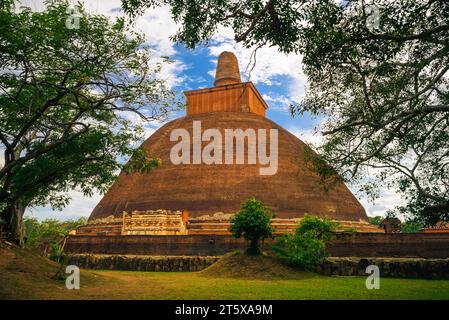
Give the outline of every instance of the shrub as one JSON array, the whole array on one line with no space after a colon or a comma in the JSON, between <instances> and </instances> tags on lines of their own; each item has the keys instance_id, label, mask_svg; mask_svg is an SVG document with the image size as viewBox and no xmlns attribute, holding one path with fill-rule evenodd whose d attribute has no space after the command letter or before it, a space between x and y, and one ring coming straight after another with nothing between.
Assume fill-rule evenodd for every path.
<instances>
[{"instance_id":1,"label":"shrub","mask_svg":"<svg viewBox=\"0 0 449 320\"><path fill-rule=\"evenodd\" d=\"M260 241L272 236L273 229L271 226L271 219L273 215L270 209L265 206L261 201L252 198L245 201L241 206L241 210L237 212L230 222L231 222L230 230L235 238L240 238L241 236L250 241L249 247L246 251L247 254L260 254L260 247L259 243Z\"/></svg>"},{"instance_id":2,"label":"shrub","mask_svg":"<svg viewBox=\"0 0 449 320\"><path fill-rule=\"evenodd\" d=\"M273 250L280 260L289 265L308 270L312 270L324 260L328 255L325 246L325 242L331 240L334 236L339 224L332 221L330 219L311 216L306 214L299 224L294 234L287 234L280 236L273 246Z\"/></svg>"},{"instance_id":3,"label":"shrub","mask_svg":"<svg viewBox=\"0 0 449 320\"><path fill-rule=\"evenodd\" d=\"M273 249L279 259L285 263L292 266L301 268L302 269L311 270L325 259L328 255L325 250L325 246L324 242L313 237L309 234L302 235L300 236L296 234L286 234L281 236L273 247Z\"/></svg>"},{"instance_id":4,"label":"shrub","mask_svg":"<svg viewBox=\"0 0 449 320\"><path fill-rule=\"evenodd\" d=\"M40 222L36 218L24 218L24 220L26 247L36 250L41 254L44 255L60 264L62 269L68 262L68 257L64 252L65 239L68 235L70 231L78 227L87 223L87 219L83 217L76 220L71 220L61 221L54 219L46 219ZM56 278L60 278L64 276L64 270L58 270Z\"/></svg>"}]
</instances>

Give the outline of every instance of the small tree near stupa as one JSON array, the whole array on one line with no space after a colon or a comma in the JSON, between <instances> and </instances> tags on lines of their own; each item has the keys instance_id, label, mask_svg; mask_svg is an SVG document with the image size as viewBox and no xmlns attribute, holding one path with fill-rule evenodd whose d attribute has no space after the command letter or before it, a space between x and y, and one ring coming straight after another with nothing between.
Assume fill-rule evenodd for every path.
<instances>
[{"instance_id":1,"label":"small tree near stupa","mask_svg":"<svg viewBox=\"0 0 449 320\"><path fill-rule=\"evenodd\" d=\"M239 238L243 236L250 243L246 253L252 255L256 255L260 254L260 241L273 236L273 229L271 225L271 220L274 216L270 209L260 201L253 198L245 201L241 206L241 210L235 214L235 215L231 220L231 225L230 230L234 238Z\"/></svg>"}]
</instances>

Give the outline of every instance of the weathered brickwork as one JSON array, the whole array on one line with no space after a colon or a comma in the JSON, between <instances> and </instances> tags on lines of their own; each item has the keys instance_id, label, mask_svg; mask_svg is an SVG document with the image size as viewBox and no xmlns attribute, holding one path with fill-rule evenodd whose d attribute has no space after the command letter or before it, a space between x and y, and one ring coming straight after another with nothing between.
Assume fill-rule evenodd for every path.
<instances>
[{"instance_id":1,"label":"weathered brickwork","mask_svg":"<svg viewBox=\"0 0 449 320\"><path fill-rule=\"evenodd\" d=\"M188 235L186 236L70 236L66 244L66 251L74 253L130 254L145 255L191 255L212 256L221 255L236 250L245 250L248 244L243 240L224 235ZM332 256L343 257L357 256L362 257L410 257L433 258L449 258L449 234L433 233L406 234L357 233L350 236L339 235L338 239L328 244L328 249ZM265 250L269 250L272 240L266 240L263 246Z\"/></svg>"},{"instance_id":2,"label":"weathered brickwork","mask_svg":"<svg viewBox=\"0 0 449 320\"><path fill-rule=\"evenodd\" d=\"M306 162L304 156L306 145L293 135L278 125L264 117L252 113L232 112L219 112L215 113L203 113L177 119L167 124L154 133L142 146L149 154L162 158L162 165L149 173L121 173L116 181L93 211L90 219L102 218L111 215L121 217L123 211L164 209L169 210L187 210L191 218L216 212L234 213L240 209L240 204L247 199L254 197L261 200L276 212L278 218L297 218L306 213L322 216L328 216L337 220L367 221L365 210L346 186L342 182L327 192L320 187L319 177ZM218 128L224 137L224 129L279 129L278 172L272 176L259 175L260 164L241 164L237 165L219 164L204 165L172 164L170 160L170 149L176 142L170 142L170 132L177 128L184 128L192 135L192 121L201 121L203 129ZM205 147L208 142L204 141L202 147ZM245 148L245 158L247 158L247 148Z\"/></svg>"},{"instance_id":3,"label":"weathered brickwork","mask_svg":"<svg viewBox=\"0 0 449 320\"><path fill-rule=\"evenodd\" d=\"M300 218L306 213L321 216L328 216L336 220L341 220L358 222L368 220L364 209L347 187L342 183L338 183L327 192L322 188L318 174L306 159L306 154L313 151L295 136L264 116L268 106L251 82L241 83L237 58L231 52L225 52L220 55L217 65L215 87L195 90L185 92L187 103L187 115L170 122L160 128L143 143L142 147L152 157L159 157L162 162L160 166L149 173L121 173L113 185L93 211L89 220L94 220L110 216L121 217L123 212L154 210L162 209L187 211L192 218L217 212L234 213L240 209L241 203L249 198L257 198L272 208L279 218ZM179 141L169 141L173 129L186 129L193 136L193 121L201 122L201 131L209 129L218 129L224 138L226 129L237 130L278 130L277 172L272 175L260 175L261 163L245 164L173 164L170 159L170 150ZM244 159L248 159L248 147L244 147ZM201 150L211 141L201 141ZM193 138L189 150L193 150Z\"/></svg>"}]
</instances>

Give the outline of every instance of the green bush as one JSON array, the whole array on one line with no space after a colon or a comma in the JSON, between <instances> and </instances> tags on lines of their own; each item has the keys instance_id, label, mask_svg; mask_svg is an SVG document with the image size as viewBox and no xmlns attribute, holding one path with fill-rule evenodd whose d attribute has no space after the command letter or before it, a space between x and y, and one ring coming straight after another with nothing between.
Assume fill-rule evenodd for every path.
<instances>
[{"instance_id":1,"label":"green bush","mask_svg":"<svg viewBox=\"0 0 449 320\"><path fill-rule=\"evenodd\" d=\"M325 259L328 255L326 252L324 242L313 237L309 234L299 236L296 234L286 234L281 236L273 247L274 251L280 260L289 265L292 266L307 270L311 270Z\"/></svg>"},{"instance_id":2,"label":"green bush","mask_svg":"<svg viewBox=\"0 0 449 320\"><path fill-rule=\"evenodd\" d=\"M325 242L330 240L335 236L335 232L339 225L329 219L311 216L306 214L303 219L299 222L298 226L294 234L286 234L279 237L273 246L273 250L280 260L289 265L307 270L312 270L324 260L329 255L326 251Z\"/></svg>"},{"instance_id":3,"label":"green bush","mask_svg":"<svg viewBox=\"0 0 449 320\"><path fill-rule=\"evenodd\" d=\"M265 206L261 201L252 198L245 201L241 206L241 210L237 212L230 222L231 223L230 230L232 234L235 238L239 238L242 236L251 242L246 252L248 254L260 254L260 241L272 236L273 229L271 225L271 219L273 215L270 209Z\"/></svg>"}]
</instances>

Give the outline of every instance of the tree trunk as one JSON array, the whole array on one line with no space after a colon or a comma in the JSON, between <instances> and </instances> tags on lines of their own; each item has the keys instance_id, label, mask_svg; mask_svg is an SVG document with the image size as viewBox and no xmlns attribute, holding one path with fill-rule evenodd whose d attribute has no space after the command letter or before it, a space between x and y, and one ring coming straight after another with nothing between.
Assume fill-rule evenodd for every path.
<instances>
[{"instance_id":1,"label":"tree trunk","mask_svg":"<svg viewBox=\"0 0 449 320\"><path fill-rule=\"evenodd\" d=\"M260 254L259 242L259 238L255 238L255 239L250 240L250 244L247 250L247 254L250 255L256 255Z\"/></svg>"},{"instance_id":2,"label":"tree trunk","mask_svg":"<svg viewBox=\"0 0 449 320\"><path fill-rule=\"evenodd\" d=\"M24 227L23 223L24 207L17 203L13 203L6 208L3 215L6 219L6 223L7 232L9 233L9 237L11 241L22 247L24 246Z\"/></svg>"}]
</instances>

